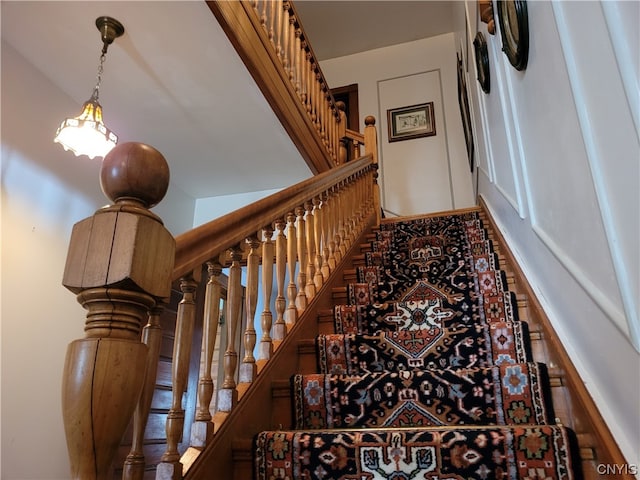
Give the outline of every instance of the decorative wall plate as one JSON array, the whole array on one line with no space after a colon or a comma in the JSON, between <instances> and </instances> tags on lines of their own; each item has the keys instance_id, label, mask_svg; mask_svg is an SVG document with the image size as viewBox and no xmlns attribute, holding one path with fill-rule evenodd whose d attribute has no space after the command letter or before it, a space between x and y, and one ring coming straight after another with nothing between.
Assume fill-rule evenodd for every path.
<instances>
[{"instance_id":1,"label":"decorative wall plate","mask_svg":"<svg viewBox=\"0 0 640 480\"><path fill-rule=\"evenodd\" d=\"M523 70L527 67L529 44L529 35L527 5L526 0L498 0L498 19L502 41L502 49L508 58L511 64L518 70Z\"/></svg>"},{"instance_id":2,"label":"decorative wall plate","mask_svg":"<svg viewBox=\"0 0 640 480\"><path fill-rule=\"evenodd\" d=\"M482 32L478 32L473 42L475 53L475 57L477 73L477 78L483 91L488 94L490 91L490 83L489 60L487 44L484 36Z\"/></svg>"}]
</instances>

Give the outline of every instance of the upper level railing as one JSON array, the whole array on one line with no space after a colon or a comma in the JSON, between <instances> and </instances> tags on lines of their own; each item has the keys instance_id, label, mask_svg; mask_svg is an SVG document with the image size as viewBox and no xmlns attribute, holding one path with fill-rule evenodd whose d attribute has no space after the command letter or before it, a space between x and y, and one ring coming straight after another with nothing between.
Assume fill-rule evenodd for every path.
<instances>
[{"instance_id":1,"label":"upper level railing","mask_svg":"<svg viewBox=\"0 0 640 480\"><path fill-rule=\"evenodd\" d=\"M306 35L292 2L280 0L257 0L253 1L208 1L207 3L219 22L269 103L312 171L319 174L341 163L341 142L345 137L346 122L344 114L336 104Z\"/></svg>"}]
</instances>

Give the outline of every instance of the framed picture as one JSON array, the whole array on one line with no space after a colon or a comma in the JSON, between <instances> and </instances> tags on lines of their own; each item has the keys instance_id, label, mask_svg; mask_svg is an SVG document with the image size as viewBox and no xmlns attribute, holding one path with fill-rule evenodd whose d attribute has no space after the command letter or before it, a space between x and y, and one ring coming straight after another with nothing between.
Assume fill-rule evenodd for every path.
<instances>
[{"instance_id":1,"label":"framed picture","mask_svg":"<svg viewBox=\"0 0 640 480\"><path fill-rule=\"evenodd\" d=\"M526 69L528 60L529 40L528 17L526 0L501 0L497 2L498 8L498 19L502 41L502 49L508 58L513 67L520 71Z\"/></svg>"},{"instance_id":2,"label":"framed picture","mask_svg":"<svg viewBox=\"0 0 640 480\"><path fill-rule=\"evenodd\" d=\"M434 112L434 102L420 104L392 109L387 110L388 136L388 141L393 142L436 135L436 130Z\"/></svg>"},{"instance_id":3,"label":"framed picture","mask_svg":"<svg viewBox=\"0 0 640 480\"><path fill-rule=\"evenodd\" d=\"M479 82L484 93L490 93L490 81L489 64L488 47L484 36L482 32L478 32L473 42L474 48L478 83Z\"/></svg>"},{"instance_id":4,"label":"framed picture","mask_svg":"<svg viewBox=\"0 0 640 480\"><path fill-rule=\"evenodd\" d=\"M457 54L458 90L458 98L461 117L467 150L470 169L472 173L474 169L474 144L470 110L467 88L463 63L460 54Z\"/></svg>"}]
</instances>

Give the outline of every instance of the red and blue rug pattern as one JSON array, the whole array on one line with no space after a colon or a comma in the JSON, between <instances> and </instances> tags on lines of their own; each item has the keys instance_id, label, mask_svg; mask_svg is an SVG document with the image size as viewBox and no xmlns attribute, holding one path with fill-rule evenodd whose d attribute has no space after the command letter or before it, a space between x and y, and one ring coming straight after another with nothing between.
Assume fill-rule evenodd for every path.
<instances>
[{"instance_id":1,"label":"red and blue rug pattern","mask_svg":"<svg viewBox=\"0 0 640 480\"><path fill-rule=\"evenodd\" d=\"M353 480L468 479L495 480L520 479L571 480L575 479L572 469L572 433L563 426L541 426L464 428L366 430L362 431L329 431L307 430L262 432L256 439L256 470L259 479Z\"/></svg>"},{"instance_id":2,"label":"red and blue rug pattern","mask_svg":"<svg viewBox=\"0 0 640 480\"><path fill-rule=\"evenodd\" d=\"M322 428L334 429L460 425L546 424L554 419L550 402L543 397L548 390L548 383L545 366L537 363L509 364L481 369L437 370L419 370L363 374L359 376L315 374L295 375L291 380L295 429Z\"/></svg>"},{"instance_id":3,"label":"red and blue rug pattern","mask_svg":"<svg viewBox=\"0 0 640 480\"><path fill-rule=\"evenodd\" d=\"M373 335L361 334L335 334L321 335L316 338L318 368L321 373L356 375L375 372L433 368L440 369L457 369L480 368L507 363L522 363L532 361L527 324L522 322L497 322L490 325L479 325L454 328L440 328L413 330L381 331Z\"/></svg>"}]
</instances>

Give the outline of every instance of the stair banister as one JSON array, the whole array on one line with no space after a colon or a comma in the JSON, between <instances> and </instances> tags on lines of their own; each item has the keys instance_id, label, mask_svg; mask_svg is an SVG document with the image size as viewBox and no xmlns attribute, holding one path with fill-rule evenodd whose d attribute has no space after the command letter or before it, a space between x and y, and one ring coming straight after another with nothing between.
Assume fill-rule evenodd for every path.
<instances>
[{"instance_id":1,"label":"stair banister","mask_svg":"<svg viewBox=\"0 0 640 480\"><path fill-rule=\"evenodd\" d=\"M312 242L306 231L306 224L317 224L320 251L330 250L331 239L339 230L338 219L342 216L345 222L352 221L359 236L366 216L375 215L372 194L376 166L370 155L318 175L177 237L175 279L185 272L196 271L211 258L218 258L222 252L230 251L233 261L230 273L227 308L227 339L235 338L242 323L245 349L253 350L255 343L255 295L257 291L257 252L261 249L266 253L261 257L262 269L270 278L275 264L278 295L275 301L276 320L272 331L275 347L269 335L263 334L259 355L263 363L258 362L246 352L238 374L237 366L239 353L234 344L227 341L224 365L225 377L218 393L217 412L213 420L213 432L217 432L237 407L242 397L271 356L277 354L277 347L285 338L307 306L305 287L307 282L300 274L311 261L305 253L306 245ZM157 479L175 479L178 470L187 470L216 435L208 429L206 439L199 438L179 463L172 457L166 456L166 465L159 466ZM240 322L240 264L244 254L239 244L249 242L250 252L246 260L248 271L246 304L244 322ZM271 308L265 305L264 327L269 327ZM258 241L255 234L263 230L265 242ZM339 215L337 211L340 205L351 208ZM262 285L265 292L271 291L271 287L268 282ZM352 244L345 234L345 248ZM311 209L315 201L319 209ZM349 198L341 202L341 195ZM204 432L203 427L198 427L198 432ZM289 280L285 285L285 273ZM185 380L176 380L179 385Z\"/></svg>"},{"instance_id":2,"label":"stair banister","mask_svg":"<svg viewBox=\"0 0 640 480\"><path fill-rule=\"evenodd\" d=\"M286 205L301 205L310 198L319 197L334 184L344 178L348 178L364 171L368 174L375 169L372 162L372 156L366 156L359 159L310 178L290 187L187 232L176 237L176 254L173 278L177 279L192 271L224 250L240 243L254 232L256 226L270 224L277 217L284 218L291 208Z\"/></svg>"}]
</instances>

